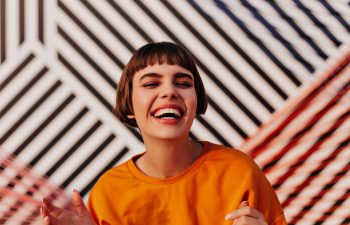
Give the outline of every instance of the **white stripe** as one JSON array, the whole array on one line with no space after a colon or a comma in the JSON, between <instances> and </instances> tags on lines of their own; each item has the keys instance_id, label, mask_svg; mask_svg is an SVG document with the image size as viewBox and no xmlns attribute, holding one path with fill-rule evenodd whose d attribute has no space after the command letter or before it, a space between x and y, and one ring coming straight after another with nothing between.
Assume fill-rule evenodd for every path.
<instances>
[{"instance_id":1,"label":"white stripe","mask_svg":"<svg viewBox=\"0 0 350 225\"><path fill-rule=\"evenodd\" d=\"M237 43L244 52L260 67L269 74L270 78L276 82L282 90L283 90L289 95L296 92L298 90L293 83L285 76L284 76L282 71L262 52L261 49L248 39L241 29L234 23L221 11L215 6L206 2L202 1L198 1L197 4L207 13L216 20L217 25L223 29L232 40Z\"/></svg>"},{"instance_id":2,"label":"white stripe","mask_svg":"<svg viewBox=\"0 0 350 225\"><path fill-rule=\"evenodd\" d=\"M284 11L288 12L291 17L300 28L307 34L311 37L318 46L322 48L322 49L326 54L332 56L336 51L337 53L337 49L334 45L328 38L311 20L308 16L291 1L282 1L284 2L279 4L279 5Z\"/></svg>"},{"instance_id":3,"label":"white stripe","mask_svg":"<svg viewBox=\"0 0 350 225\"><path fill-rule=\"evenodd\" d=\"M109 129L103 129L103 126L101 126L87 139L86 139L84 143L72 154L69 157L66 161L62 163L58 169L54 172L50 178L51 179L55 180L56 182L60 184L64 182L80 165L84 163L84 162L98 147L104 140L105 138L109 136ZM89 181L92 179L86 179ZM85 179L87 178L86 176Z\"/></svg>"},{"instance_id":4,"label":"white stripe","mask_svg":"<svg viewBox=\"0 0 350 225\"><path fill-rule=\"evenodd\" d=\"M39 174L45 174L50 168L52 166L75 144L97 121L96 117L90 113L87 113L71 130L68 135L63 136L61 140L52 148L50 150L40 161L36 164L35 169ZM60 184L59 176L54 176L49 179L56 184Z\"/></svg>"},{"instance_id":5,"label":"white stripe","mask_svg":"<svg viewBox=\"0 0 350 225\"><path fill-rule=\"evenodd\" d=\"M117 4L135 21L141 28L145 30L148 35L155 41L171 41L171 40L159 26L153 22L153 21L141 8L136 5L134 1L118 1ZM142 43L141 45L136 48L141 47Z\"/></svg>"},{"instance_id":6,"label":"white stripe","mask_svg":"<svg viewBox=\"0 0 350 225\"><path fill-rule=\"evenodd\" d=\"M40 152L42 150L48 145L50 141L52 141L65 126L69 124L67 123L82 110L82 104L75 100L74 100L49 124L22 152L19 156L21 158L27 162L32 161ZM71 132L64 134L65 135L69 135Z\"/></svg>"},{"instance_id":7,"label":"white stripe","mask_svg":"<svg viewBox=\"0 0 350 225\"><path fill-rule=\"evenodd\" d=\"M21 112L19 113L8 113L1 119L1 123L0 136L3 136L6 132L8 130L20 119L20 117L24 115L29 109L50 87L52 85L57 81L53 76L46 76L34 86L31 91L30 91L22 98L15 104L11 110L11 112ZM12 136L13 139L10 141L6 141L4 144L4 148L11 148L12 150L13 145L12 141L18 140L22 139L17 136L16 137L17 133L16 131Z\"/></svg>"},{"instance_id":8,"label":"white stripe","mask_svg":"<svg viewBox=\"0 0 350 225\"><path fill-rule=\"evenodd\" d=\"M58 22L59 26L63 29L65 33L67 33L72 40L77 43L82 50L85 51L88 56L98 65L114 80L118 80L121 73L121 70L112 59L107 56L89 37L70 20L67 16L63 15L63 12L59 12L60 18ZM66 41L61 41L57 43L57 39L62 40L64 39L58 36L56 40L55 46L60 49L63 49L58 45L63 43L65 46L63 50L66 48L68 44L64 43Z\"/></svg>"},{"instance_id":9,"label":"white stripe","mask_svg":"<svg viewBox=\"0 0 350 225\"><path fill-rule=\"evenodd\" d=\"M38 41L38 1L32 0L30 1L24 1L25 7L25 19L24 17L25 25L25 36L26 42L33 43L39 42Z\"/></svg>"},{"instance_id":10,"label":"white stripe","mask_svg":"<svg viewBox=\"0 0 350 225\"><path fill-rule=\"evenodd\" d=\"M233 146L236 146L242 143L243 139L222 117L220 117L218 113L209 105L207 109L206 116L204 117L209 124L226 140Z\"/></svg>"},{"instance_id":11,"label":"white stripe","mask_svg":"<svg viewBox=\"0 0 350 225\"><path fill-rule=\"evenodd\" d=\"M252 85L255 90L266 99L268 99L270 104L271 104L276 108L282 105L283 101L281 99L269 85L258 75L256 71L251 68L247 63L238 53L234 51L228 43L207 23L203 20L197 12L187 3L179 1L170 1L177 10L199 33L204 34L203 36L218 52L221 55L237 70L248 83Z\"/></svg>"},{"instance_id":12,"label":"white stripe","mask_svg":"<svg viewBox=\"0 0 350 225\"><path fill-rule=\"evenodd\" d=\"M87 82L97 90L99 94L103 96L109 104L113 105L115 98L115 92L114 88L109 85L98 73L95 69L83 59L80 54L79 54L72 48L60 37L58 41L58 47L60 48L60 52L69 63L73 66L76 71L78 71Z\"/></svg>"},{"instance_id":13,"label":"white stripe","mask_svg":"<svg viewBox=\"0 0 350 225\"><path fill-rule=\"evenodd\" d=\"M35 59L20 73L2 90L0 94L1 98L0 104L0 108L2 111L4 107L11 101L13 97L15 97L22 88L28 84L41 69L43 69L43 63L40 61ZM14 67L13 70L15 69Z\"/></svg>"},{"instance_id":14,"label":"white stripe","mask_svg":"<svg viewBox=\"0 0 350 225\"><path fill-rule=\"evenodd\" d=\"M193 122L191 129L191 130L196 137L200 140L204 140L219 144L221 142L207 129L196 119Z\"/></svg>"},{"instance_id":15,"label":"white stripe","mask_svg":"<svg viewBox=\"0 0 350 225\"><path fill-rule=\"evenodd\" d=\"M6 19L6 25L5 23L6 29L5 34L6 42L6 46L4 46L6 50L6 59L10 59L14 57L18 49L19 41L19 1L17 0L13 0L11 1L6 1L5 15Z\"/></svg>"},{"instance_id":16,"label":"white stripe","mask_svg":"<svg viewBox=\"0 0 350 225\"><path fill-rule=\"evenodd\" d=\"M315 1L304 1L303 3L306 7L310 9L313 14L320 22L324 24L327 28L338 40L342 42L346 41L346 42L350 43L349 40L350 36L349 34L343 26L334 17L330 15L329 11L319 3Z\"/></svg>"},{"instance_id":17,"label":"white stripe","mask_svg":"<svg viewBox=\"0 0 350 225\"><path fill-rule=\"evenodd\" d=\"M285 40L289 42L298 53L306 60L316 68L323 64L324 62L306 41L306 40L299 35L285 20L281 19L280 15L268 4L262 2L256 1L252 1L251 4L260 12L261 16L268 21ZM284 12L288 15L291 14L288 12Z\"/></svg>"},{"instance_id":18,"label":"white stripe","mask_svg":"<svg viewBox=\"0 0 350 225\"><path fill-rule=\"evenodd\" d=\"M119 152L123 149L124 145L123 141L118 141L118 139L114 139L106 148L91 161L85 169L81 171L77 177L68 185L66 189L68 193L74 190L74 189L81 190L100 173L103 168L115 157L119 154ZM89 155L85 153L84 152L85 150L84 148L79 148L84 150L79 153L78 152L76 153L81 155L83 153L87 156ZM103 139L107 137L106 132L102 132L106 134L100 138L101 142ZM97 144L100 144L99 140ZM95 150L95 148L94 148L90 150ZM61 173L57 173L58 175Z\"/></svg>"},{"instance_id":19,"label":"white stripe","mask_svg":"<svg viewBox=\"0 0 350 225\"><path fill-rule=\"evenodd\" d=\"M246 26L256 37L260 39L269 50L273 54L288 68L294 72L296 77L300 80L303 80L307 78L310 72L296 60L292 55L277 39L272 36L268 29L264 27L261 23L254 18L250 16L252 14L247 9L240 4L236 3L232 4L227 4L230 9Z\"/></svg>"},{"instance_id":20,"label":"white stripe","mask_svg":"<svg viewBox=\"0 0 350 225\"><path fill-rule=\"evenodd\" d=\"M202 78L204 84L206 88L207 94L208 96L212 98L215 103L226 113L230 116L229 117L236 121L240 128L241 127L247 134L251 134L256 131L257 127L239 107L230 99L228 97L225 93L224 94L219 86L218 86L206 76L203 76L205 73L201 71L200 71L202 75Z\"/></svg>"},{"instance_id":21,"label":"white stripe","mask_svg":"<svg viewBox=\"0 0 350 225\"><path fill-rule=\"evenodd\" d=\"M130 53L128 49L116 38L113 35L110 31L97 20L95 16L86 9L86 7L82 6L80 2L76 1L69 1L65 0L64 3L78 18L104 45L115 55L125 64L127 62L126 58L130 57Z\"/></svg>"},{"instance_id":22,"label":"white stripe","mask_svg":"<svg viewBox=\"0 0 350 225\"><path fill-rule=\"evenodd\" d=\"M130 43L135 49L139 46L146 44L145 38L135 30L128 21L115 10L114 10L112 6L107 3L107 1L99 1L89 0L89 3L112 25L126 40L130 42ZM130 56L131 58L131 53Z\"/></svg>"}]
</instances>

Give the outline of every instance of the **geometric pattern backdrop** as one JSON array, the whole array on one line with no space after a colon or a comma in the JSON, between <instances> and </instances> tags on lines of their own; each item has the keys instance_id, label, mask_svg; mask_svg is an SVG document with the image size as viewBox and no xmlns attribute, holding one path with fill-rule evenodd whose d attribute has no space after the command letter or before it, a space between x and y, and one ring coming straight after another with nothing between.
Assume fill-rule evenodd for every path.
<instances>
[{"instance_id":1,"label":"geometric pattern backdrop","mask_svg":"<svg viewBox=\"0 0 350 225\"><path fill-rule=\"evenodd\" d=\"M137 48L150 41L172 41L185 46L193 54L206 87L209 100L207 114L197 117L190 134L191 138L210 141L235 147L251 155L266 174L277 193L290 224L350 224L350 145L350 2L343 0L334 1L316 0L273 0L269 1L249 0L171 0L167 1L155 0L113 0L0 0L0 117L0 224L40 224L38 210L43 196L50 198L58 205L65 207L72 189L77 188L86 200L89 191L96 180L105 170L126 160L133 155L143 151L143 145L140 134L134 129L125 126L113 116L115 90L123 67Z\"/></svg>"}]
</instances>

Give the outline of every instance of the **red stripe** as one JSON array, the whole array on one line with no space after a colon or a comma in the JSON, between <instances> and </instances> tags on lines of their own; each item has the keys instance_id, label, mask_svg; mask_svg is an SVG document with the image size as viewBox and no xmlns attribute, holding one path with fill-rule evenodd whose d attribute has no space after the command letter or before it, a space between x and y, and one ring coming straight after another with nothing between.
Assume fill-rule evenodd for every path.
<instances>
[{"instance_id":1,"label":"red stripe","mask_svg":"<svg viewBox=\"0 0 350 225\"><path fill-rule=\"evenodd\" d=\"M294 147L298 144L298 141L306 135L308 130L310 129L335 105L340 98L346 94L346 92L350 90L350 88L347 88L342 91L338 93L337 94L329 103L310 120L292 139L288 144L284 147L273 157L272 158L269 163L264 166L263 165L263 169L266 174L270 172L272 169L282 157ZM295 165L304 160L314 151L317 149L313 149L308 153L304 154L304 156L300 157L296 164ZM318 147L325 140L322 140L316 143L316 147ZM291 170L286 173L292 173L297 167L293 168L293 165L291 169ZM332 128L333 129L336 129L335 125L333 125ZM286 179L282 178L282 183ZM340 122L338 121L337 120L336 124ZM290 175L286 175L287 178ZM281 182L279 179L278 183ZM331 130L330 128L328 131ZM302 132L301 134L299 133Z\"/></svg>"},{"instance_id":2,"label":"red stripe","mask_svg":"<svg viewBox=\"0 0 350 225\"><path fill-rule=\"evenodd\" d=\"M306 108L313 99L317 97L317 96L322 90L328 86L331 80L338 76L341 71L350 63L350 53L343 61L339 63L339 65L332 70L324 81L304 99L299 103L291 114L272 132L266 137L262 140L261 139L260 144L256 145L255 147L251 149L250 153L253 158L257 157L260 153L266 150L268 145L276 136L278 136L281 131L293 120L306 109Z\"/></svg>"}]
</instances>

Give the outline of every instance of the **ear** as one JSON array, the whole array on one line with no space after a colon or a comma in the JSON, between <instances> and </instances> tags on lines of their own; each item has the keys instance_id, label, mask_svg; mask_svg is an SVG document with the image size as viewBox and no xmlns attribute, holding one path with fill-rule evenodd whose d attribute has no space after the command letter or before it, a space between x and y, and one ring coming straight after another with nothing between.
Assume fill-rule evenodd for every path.
<instances>
[{"instance_id":1,"label":"ear","mask_svg":"<svg viewBox=\"0 0 350 225\"><path fill-rule=\"evenodd\" d=\"M131 114L126 116L128 117L126 118L131 119L135 119L135 115Z\"/></svg>"}]
</instances>

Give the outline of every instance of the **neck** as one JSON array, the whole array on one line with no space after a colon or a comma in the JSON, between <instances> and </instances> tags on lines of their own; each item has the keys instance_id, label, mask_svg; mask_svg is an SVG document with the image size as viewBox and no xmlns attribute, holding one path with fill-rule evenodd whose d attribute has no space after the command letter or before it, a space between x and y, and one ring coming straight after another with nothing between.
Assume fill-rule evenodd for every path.
<instances>
[{"instance_id":1,"label":"neck","mask_svg":"<svg viewBox=\"0 0 350 225\"><path fill-rule=\"evenodd\" d=\"M174 140L159 140L145 139L146 153L136 161L136 164L141 171L150 176L162 179L172 177L178 174L190 166L201 153L201 148L200 144L195 142L191 141L186 137L186 138Z\"/></svg>"}]
</instances>

